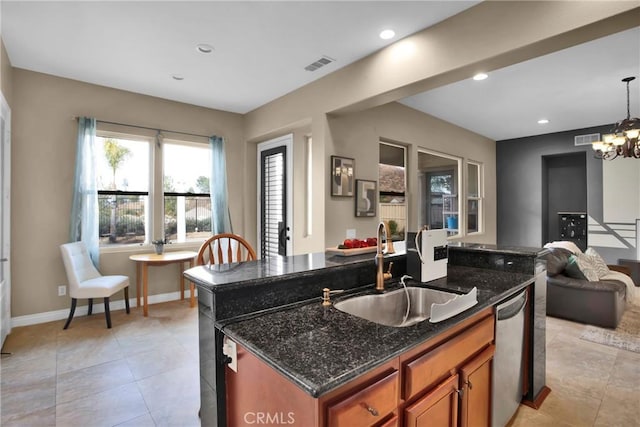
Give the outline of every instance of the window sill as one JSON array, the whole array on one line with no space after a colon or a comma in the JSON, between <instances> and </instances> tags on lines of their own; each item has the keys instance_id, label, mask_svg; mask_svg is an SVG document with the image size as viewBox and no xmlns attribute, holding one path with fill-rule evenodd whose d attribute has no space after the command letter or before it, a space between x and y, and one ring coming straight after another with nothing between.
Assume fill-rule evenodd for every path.
<instances>
[{"instance_id":1,"label":"window sill","mask_svg":"<svg viewBox=\"0 0 640 427\"><path fill-rule=\"evenodd\" d=\"M103 246L99 248L100 254L125 253L129 253L133 254L138 253L144 253L155 252L155 247L151 244L135 244L133 245L123 245ZM170 252L176 250L187 250L198 251L204 241L204 240L200 241L178 242L165 245L165 251Z\"/></svg>"}]
</instances>

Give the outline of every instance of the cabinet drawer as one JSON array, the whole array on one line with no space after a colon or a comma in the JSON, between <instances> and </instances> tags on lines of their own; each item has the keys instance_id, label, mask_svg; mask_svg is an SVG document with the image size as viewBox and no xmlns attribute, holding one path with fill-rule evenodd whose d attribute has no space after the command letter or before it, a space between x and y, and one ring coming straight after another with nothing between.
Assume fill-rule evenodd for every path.
<instances>
[{"instance_id":1,"label":"cabinet drawer","mask_svg":"<svg viewBox=\"0 0 640 427\"><path fill-rule=\"evenodd\" d=\"M494 317L490 316L434 349L404 365L404 373L405 383L402 397L407 400L426 388L434 385L440 380L449 376L451 370L456 368L467 359L494 340Z\"/></svg>"},{"instance_id":2,"label":"cabinet drawer","mask_svg":"<svg viewBox=\"0 0 640 427\"><path fill-rule=\"evenodd\" d=\"M391 374L355 393L328 407L327 411L328 419L328 425L331 427L363 427L372 425L381 421L388 414L397 408L398 400L398 372L396 371Z\"/></svg>"}]
</instances>

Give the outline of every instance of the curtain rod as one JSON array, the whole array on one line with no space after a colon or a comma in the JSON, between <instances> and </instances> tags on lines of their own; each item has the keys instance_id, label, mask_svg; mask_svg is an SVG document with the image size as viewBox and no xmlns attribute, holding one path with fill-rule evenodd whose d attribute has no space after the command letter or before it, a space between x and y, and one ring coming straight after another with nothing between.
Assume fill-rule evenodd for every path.
<instances>
[{"instance_id":1,"label":"curtain rod","mask_svg":"<svg viewBox=\"0 0 640 427\"><path fill-rule=\"evenodd\" d=\"M149 130L153 130L159 132L165 132L169 133L185 135L197 137L207 138L207 140L210 136L203 135L185 132L169 130L157 128L147 127L138 125L134 125L123 123L109 121L101 120L96 119L96 123L97 122L105 124L117 125L129 127ZM81 117L75 115L74 119L77 120Z\"/></svg>"}]
</instances>

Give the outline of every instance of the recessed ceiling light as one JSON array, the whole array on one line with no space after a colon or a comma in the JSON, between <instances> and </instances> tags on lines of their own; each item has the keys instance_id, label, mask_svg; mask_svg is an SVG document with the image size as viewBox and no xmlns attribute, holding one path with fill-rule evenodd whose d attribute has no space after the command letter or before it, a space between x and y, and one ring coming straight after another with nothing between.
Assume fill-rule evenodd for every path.
<instances>
[{"instance_id":1,"label":"recessed ceiling light","mask_svg":"<svg viewBox=\"0 0 640 427\"><path fill-rule=\"evenodd\" d=\"M207 54L211 53L214 49L211 45L202 43L196 46L196 50L201 53L206 54Z\"/></svg>"},{"instance_id":2,"label":"recessed ceiling light","mask_svg":"<svg viewBox=\"0 0 640 427\"><path fill-rule=\"evenodd\" d=\"M541 119L536 123L541 124L545 124L549 123L549 120L547 119Z\"/></svg>"},{"instance_id":3,"label":"recessed ceiling light","mask_svg":"<svg viewBox=\"0 0 640 427\"><path fill-rule=\"evenodd\" d=\"M380 38L386 40L393 38L395 36L395 32L393 30L389 29L384 29L386 30L381 31L379 35Z\"/></svg>"},{"instance_id":4,"label":"recessed ceiling light","mask_svg":"<svg viewBox=\"0 0 640 427\"><path fill-rule=\"evenodd\" d=\"M484 73L477 73L477 74L473 76L473 80L478 81L484 80L488 78L488 74Z\"/></svg>"},{"instance_id":5,"label":"recessed ceiling light","mask_svg":"<svg viewBox=\"0 0 640 427\"><path fill-rule=\"evenodd\" d=\"M171 76L174 80L179 81L180 81L184 80L184 76L183 76L179 74L174 74Z\"/></svg>"}]
</instances>

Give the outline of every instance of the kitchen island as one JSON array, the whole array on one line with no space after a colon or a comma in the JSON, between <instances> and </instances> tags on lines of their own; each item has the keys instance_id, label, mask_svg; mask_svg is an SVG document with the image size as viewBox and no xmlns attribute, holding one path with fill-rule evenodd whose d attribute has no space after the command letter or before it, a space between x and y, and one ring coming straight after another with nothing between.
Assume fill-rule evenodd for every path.
<instances>
[{"instance_id":1,"label":"kitchen island","mask_svg":"<svg viewBox=\"0 0 640 427\"><path fill-rule=\"evenodd\" d=\"M476 286L478 290L478 304L459 315L438 323L423 322L407 327L399 328L379 325L342 312L331 306L325 307L320 304L323 287L347 291L332 298L337 301L369 290L375 279L375 267L371 256L339 257L319 253L229 265L200 266L186 271L185 276L197 284L200 315L201 400L203 425L226 425L225 375L231 375L226 365L231 360L223 354L223 341L225 336L281 377L311 399L322 399L346 386L370 375L428 342L435 342L448 334L452 336L464 326L487 315L497 303L534 284L537 276L534 272L502 271L496 269L449 265L447 277L430 282L427 286L464 294ZM396 277L403 273L406 257L403 253L388 258L395 262ZM398 288L397 278L387 284L388 289ZM538 259L536 251L524 254L529 258ZM417 282L409 282L410 286L422 286Z\"/></svg>"}]
</instances>

